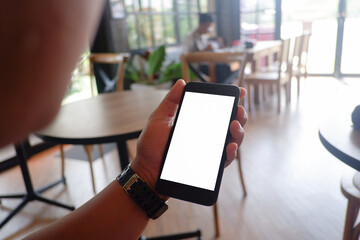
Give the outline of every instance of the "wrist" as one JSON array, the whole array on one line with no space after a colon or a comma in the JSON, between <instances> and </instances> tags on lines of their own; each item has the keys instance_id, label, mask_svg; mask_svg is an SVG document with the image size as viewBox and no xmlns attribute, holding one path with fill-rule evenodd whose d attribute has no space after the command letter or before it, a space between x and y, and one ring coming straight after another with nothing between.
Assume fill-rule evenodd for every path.
<instances>
[{"instance_id":1,"label":"wrist","mask_svg":"<svg viewBox=\"0 0 360 240\"><path fill-rule=\"evenodd\" d=\"M168 208L168 206L165 200L160 198L148 185L143 178L136 173L132 168L130 163L123 171L120 175L116 177L117 180L124 190L133 200L146 214L149 218L156 219L162 215Z\"/></svg>"},{"instance_id":2,"label":"wrist","mask_svg":"<svg viewBox=\"0 0 360 240\"><path fill-rule=\"evenodd\" d=\"M142 162L145 162L146 160L141 161L137 156L131 164L131 168L135 171L133 172L137 173L146 183L159 197L165 201L166 201L170 198L167 196L165 196L157 193L155 187L160 168L155 166L142 164Z\"/></svg>"}]
</instances>

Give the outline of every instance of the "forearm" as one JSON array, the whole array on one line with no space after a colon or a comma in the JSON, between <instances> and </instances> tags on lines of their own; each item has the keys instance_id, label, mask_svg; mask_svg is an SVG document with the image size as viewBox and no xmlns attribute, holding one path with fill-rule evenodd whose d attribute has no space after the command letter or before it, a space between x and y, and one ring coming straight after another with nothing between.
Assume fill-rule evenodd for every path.
<instances>
[{"instance_id":1,"label":"forearm","mask_svg":"<svg viewBox=\"0 0 360 240\"><path fill-rule=\"evenodd\" d=\"M138 239L141 234L144 230L149 220L146 214L123 189L119 182L115 180L102 191L82 206L58 221L31 235L26 239L69 239L73 238L80 239ZM156 178L146 174L146 168L139 163L144 160L136 157L132 163L131 167L146 183L154 192L155 186ZM168 197L160 196L161 198L166 199Z\"/></svg>"},{"instance_id":2,"label":"forearm","mask_svg":"<svg viewBox=\"0 0 360 240\"><path fill-rule=\"evenodd\" d=\"M78 209L51 225L27 237L26 239L107 239L138 239L145 228L149 220L146 215L124 191L118 182L114 181L110 185L88 202Z\"/></svg>"},{"instance_id":3,"label":"forearm","mask_svg":"<svg viewBox=\"0 0 360 240\"><path fill-rule=\"evenodd\" d=\"M1 55L0 62L0 117L0 146L19 140L31 132L43 127L53 119L57 112L79 55L91 39L97 24L102 8L102 0L65 0L59 1L55 0L43 1L39 0L31 1L16 1L0 0L0 27L1 31L0 48Z\"/></svg>"}]
</instances>

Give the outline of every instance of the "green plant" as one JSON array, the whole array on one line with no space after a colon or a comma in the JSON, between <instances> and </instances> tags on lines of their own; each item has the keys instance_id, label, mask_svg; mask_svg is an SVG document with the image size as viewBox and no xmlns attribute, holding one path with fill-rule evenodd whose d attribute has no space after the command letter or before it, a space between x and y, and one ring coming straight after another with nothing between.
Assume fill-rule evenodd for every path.
<instances>
[{"instance_id":1,"label":"green plant","mask_svg":"<svg viewBox=\"0 0 360 240\"><path fill-rule=\"evenodd\" d=\"M136 83L141 83L151 85L160 84L177 79L182 78L182 65L179 61L178 63L172 62L165 66L164 64L166 56L165 46L162 45L150 53L146 52L142 55L135 55L130 62L127 63L125 73L125 77Z\"/></svg>"}]
</instances>

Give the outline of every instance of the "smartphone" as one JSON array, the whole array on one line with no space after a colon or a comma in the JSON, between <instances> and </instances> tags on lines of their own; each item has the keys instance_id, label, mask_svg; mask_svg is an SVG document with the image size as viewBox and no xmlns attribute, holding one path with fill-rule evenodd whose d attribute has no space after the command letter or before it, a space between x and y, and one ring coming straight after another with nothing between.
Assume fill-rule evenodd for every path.
<instances>
[{"instance_id":1,"label":"smartphone","mask_svg":"<svg viewBox=\"0 0 360 240\"><path fill-rule=\"evenodd\" d=\"M179 199L203 205L209 206L215 204L217 199L226 159L225 149L230 139L229 127L231 122L236 116L240 90L237 86L231 85L208 83L190 82L185 87L164 154L163 160L156 185L156 191L160 194Z\"/></svg>"}]
</instances>

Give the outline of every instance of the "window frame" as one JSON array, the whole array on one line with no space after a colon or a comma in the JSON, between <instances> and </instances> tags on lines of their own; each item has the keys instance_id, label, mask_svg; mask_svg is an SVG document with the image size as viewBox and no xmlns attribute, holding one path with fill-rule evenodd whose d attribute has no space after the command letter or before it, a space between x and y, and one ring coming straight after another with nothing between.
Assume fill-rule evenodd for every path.
<instances>
[{"instance_id":1,"label":"window frame","mask_svg":"<svg viewBox=\"0 0 360 240\"><path fill-rule=\"evenodd\" d=\"M244 37L246 38L250 36L255 36L255 40L262 40L258 38L261 35L268 35L272 34L272 39L278 39L278 36L280 36L278 24L278 21L279 15L281 19L281 10L279 13L278 8L278 1L276 0L272 0L273 2L273 8L265 7L260 7L260 2L263 0L256 0L256 2L254 5L255 9L247 9L243 10L241 4L243 0L241 0L240 3L240 34L241 38ZM264 13L269 10L270 10L274 11L273 24L273 30L271 31L266 30L261 30L262 23L260 21L260 16L264 14ZM255 30L245 34L241 26L243 22L244 15L251 15L249 14L254 14L255 16L255 20L254 24L258 27Z\"/></svg>"},{"instance_id":2,"label":"window frame","mask_svg":"<svg viewBox=\"0 0 360 240\"><path fill-rule=\"evenodd\" d=\"M173 7L171 11L166 11L164 8L164 1L170 1L168 0L161 0L161 6L159 7L162 11L153 11L152 5L153 1L151 0L147 0L149 3L149 11L142 11L140 8L141 4L139 3L144 0L133 0L131 6L132 10L128 12L128 6L124 0L118 0L123 3L125 11L125 21L127 21L129 17L133 17L135 25L135 29L137 36L135 44L130 44L129 35L128 33L129 49L132 50L154 48L163 45L170 46L174 46L182 44L184 36L181 36L180 27L180 18L185 16L188 26L186 27L190 30L195 29L192 19L194 15L198 15L200 13L208 13L215 16L215 12L211 12L209 11L212 0L208 0L206 12L202 11L200 0L192 1L194 0L172 0L172 5ZM142 45L139 32L140 28L140 24L142 16L146 16L149 17L150 31L150 44ZM162 43L156 43L155 35L154 20L155 15L161 16L162 36ZM168 37L168 33L166 30L166 16L172 16L172 22L174 25L174 31L175 43L171 43L167 42ZM186 4L186 10L180 10L178 5L181 1ZM136 12L135 5L135 1L138 5L140 10ZM196 6L195 10L190 9L190 7L195 5ZM129 25L128 28L129 33Z\"/></svg>"}]
</instances>

